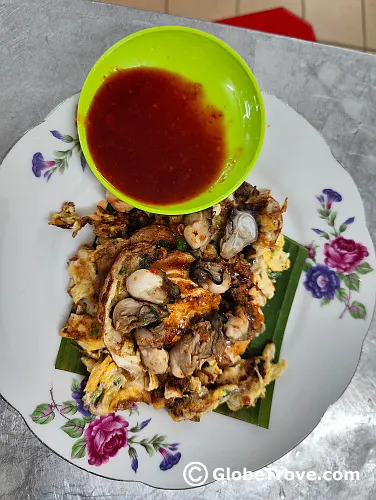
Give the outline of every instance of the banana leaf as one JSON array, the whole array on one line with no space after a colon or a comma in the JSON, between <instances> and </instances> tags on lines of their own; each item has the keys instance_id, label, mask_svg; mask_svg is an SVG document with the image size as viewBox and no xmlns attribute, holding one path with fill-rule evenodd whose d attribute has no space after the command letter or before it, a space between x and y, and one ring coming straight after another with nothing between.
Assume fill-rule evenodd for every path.
<instances>
[{"instance_id":1,"label":"banana leaf","mask_svg":"<svg viewBox=\"0 0 376 500\"><path fill-rule=\"evenodd\" d=\"M276 349L275 361L279 361L280 351L287 322L295 294L307 256L307 250L302 246L289 238L285 237L285 241L284 250L290 254L291 265L289 269L281 273L276 277L275 292L273 298L269 300L263 310L265 318L265 331L256 338L250 342L246 351L243 357L251 357L261 355L264 347L270 341L274 341ZM259 399L255 406L251 408L245 408L235 412L231 411L225 403L219 406L215 411L222 414L266 428L269 427L270 416L275 382L272 382L267 388L265 398Z\"/></svg>"},{"instance_id":2,"label":"banana leaf","mask_svg":"<svg viewBox=\"0 0 376 500\"><path fill-rule=\"evenodd\" d=\"M276 348L275 361L278 361L286 325L297 288L307 255L307 251L304 247L285 236L285 243L284 250L290 254L291 265L288 270L274 277L276 290L273 298L269 300L263 310L265 317L266 330L250 343L244 355L246 357L261 355L264 347L270 340L274 341ZM222 404L215 411L222 414L260 426L268 429L269 423L275 382L267 387L265 399L259 399L255 407L242 409L236 412L229 410L226 404ZM62 338L54 368L78 374L86 375L87 371L81 360L81 353L79 347L72 339Z\"/></svg>"},{"instance_id":3,"label":"banana leaf","mask_svg":"<svg viewBox=\"0 0 376 500\"><path fill-rule=\"evenodd\" d=\"M55 368L61 370L71 372L77 374L87 375L87 370L85 366L81 360L82 353L82 349L78 345L73 339L66 338L62 338L61 340L59 349L55 364Z\"/></svg>"}]
</instances>

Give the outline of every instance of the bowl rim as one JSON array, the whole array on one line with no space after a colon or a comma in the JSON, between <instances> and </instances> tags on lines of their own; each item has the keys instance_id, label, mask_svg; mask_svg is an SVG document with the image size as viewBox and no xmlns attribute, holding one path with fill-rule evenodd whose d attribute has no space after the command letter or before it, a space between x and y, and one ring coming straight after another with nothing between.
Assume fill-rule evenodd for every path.
<instances>
[{"instance_id":1,"label":"bowl rim","mask_svg":"<svg viewBox=\"0 0 376 500\"><path fill-rule=\"evenodd\" d=\"M255 165L261 152L265 138L266 120L265 109L261 89L251 69L241 56L228 44L214 35L198 29L188 27L171 25L173 26L160 26L139 30L121 39L105 51L98 59L92 67L86 78L80 93L77 109L77 127L78 135L82 151L89 167L99 182L111 193L122 201L134 207L150 213L155 213L163 215L176 215L193 213L201 211L213 206L231 195L242 183L247 177ZM185 32L200 36L218 44L232 56L240 65L245 71L252 83L257 97L260 115L260 135L255 153L250 164L236 182L220 196L214 197L209 202L203 203L184 209L173 209L177 204L166 205L160 206L150 205L138 201L126 195L117 189L110 183L106 179L96 167L91 155L87 142L82 133L85 128L85 120L79 120L81 103L82 98L89 83L90 78L98 66L107 58L109 54L116 50L125 43L136 38L155 32L160 32L163 31L174 31ZM193 203L197 197L187 201Z\"/></svg>"}]
</instances>

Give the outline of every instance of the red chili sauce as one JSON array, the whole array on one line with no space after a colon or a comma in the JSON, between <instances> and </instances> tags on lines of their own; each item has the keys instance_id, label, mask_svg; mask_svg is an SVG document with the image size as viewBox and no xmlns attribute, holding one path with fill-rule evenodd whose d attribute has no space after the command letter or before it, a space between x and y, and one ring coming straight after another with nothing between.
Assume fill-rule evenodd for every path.
<instances>
[{"instance_id":1,"label":"red chili sauce","mask_svg":"<svg viewBox=\"0 0 376 500\"><path fill-rule=\"evenodd\" d=\"M181 202L191 199L208 189L220 175L226 155L225 127L223 113L206 102L202 85L187 80L177 74L155 68L140 67L127 70L118 70L107 77L95 95L86 118L88 146L97 168L107 181L123 193L141 202L153 205L167 205Z\"/></svg>"}]
</instances>

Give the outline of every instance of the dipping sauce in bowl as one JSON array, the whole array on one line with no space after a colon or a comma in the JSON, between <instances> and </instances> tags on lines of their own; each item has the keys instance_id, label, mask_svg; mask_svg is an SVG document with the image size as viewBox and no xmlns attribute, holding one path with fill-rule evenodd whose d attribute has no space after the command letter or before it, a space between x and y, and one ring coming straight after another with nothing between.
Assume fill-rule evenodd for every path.
<instances>
[{"instance_id":1,"label":"dipping sauce in bowl","mask_svg":"<svg viewBox=\"0 0 376 500\"><path fill-rule=\"evenodd\" d=\"M226 132L223 112L208 103L202 85L188 80L175 73L162 69L150 67L138 67L115 71L107 77L97 91L91 103L86 119L87 141L91 155L99 172L119 191L140 202L152 205L168 205L192 199L211 187L219 177L226 161Z\"/></svg>"},{"instance_id":2,"label":"dipping sauce in bowl","mask_svg":"<svg viewBox=\"0 0 376 500\"><path fill-rule=\"evenodd\" d=\"M77 128L82 152L92 172L101 184L115 196L130 205L147 212L170 215L187 214L203 210L217 204L235 191L247 177L256 163L262 147L265 131L265 113L261 91L250 68L235 51L221 40L205 32L180 26L162 26L135 32L110 47L97 61L88 74L79 97L77 113Z\"/></svg>"}]
</instances>

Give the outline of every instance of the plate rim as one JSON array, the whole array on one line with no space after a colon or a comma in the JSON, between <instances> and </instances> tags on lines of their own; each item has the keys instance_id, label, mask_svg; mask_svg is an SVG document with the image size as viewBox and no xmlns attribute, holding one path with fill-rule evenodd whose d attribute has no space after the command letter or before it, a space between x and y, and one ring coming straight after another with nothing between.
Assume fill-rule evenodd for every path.
<instances>
[{"instance_id":1,"label":"plate rim","mask_svg":"<svg viewBox=\"0 0 376 500\"><path fill-rule=\"evenodd\" d=\"M25 415L11 403L0 392L0 397L14 410L21 416L27 427L40 442L56 455L75 467L93 475L113 481L119 481L129 483L139 483L159 490L178 491L191 490L212 484L217 480L212 479L203 485L197 486L173 487L167 488L150 484L142 480L134 479L120 479L108 476L103 473L98 473L83 467L76 462L71 461L63 456L52 448L40 437L36 434L29 424ZM370 321L359 345L359 353L354 370L348 382L340 394L327 404L316 424L308 431L302 439L277 457L267 463L252 470L255 471L262 469L277 461L289 453L302 443L318 426L322 421L328 409L340 399L351 384L358 369L363 351L364 344L369 333L371 325L376 313L376 302L373 302L372 309L368 312ZM372 245L370 248L373 257L375 254L375 248L372 237L367 225L365 209L363 201L358 187L351 173L346 170L340 161L334 155L329 145L321 133L303 116L291 106L283 100L270 93L261 92L277 100L290 109L309 124L311 129L317 134L325 145L327 150L332 158L341 168L347 175L352 184L356 189L360 199L362 220L357 222L367 234ZM51 116L62 106L69 100L79 95L79 91L66 98L58 104L48 113L46 117L37 124L24 132L6 151L0 163L0 170L3 165L4 161L12 150L29 132L46 123Z\"/></svg>"}]
</instances>

